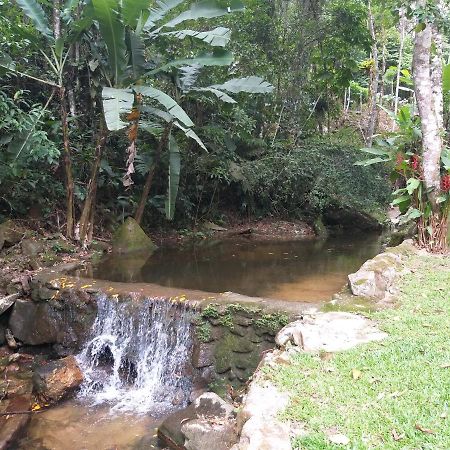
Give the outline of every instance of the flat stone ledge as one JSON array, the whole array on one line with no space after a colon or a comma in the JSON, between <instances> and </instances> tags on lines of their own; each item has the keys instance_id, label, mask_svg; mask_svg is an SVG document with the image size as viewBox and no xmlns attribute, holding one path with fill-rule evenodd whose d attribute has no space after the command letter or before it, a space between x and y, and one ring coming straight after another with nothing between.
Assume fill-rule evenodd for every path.
<instances>
[{"instance_id":1,"label":"flat stone ledge","mask_svg":"<svg viewBox=\"0 0 450 450\"><path fill-rule=\"evenodd\" d=\"M306 316L301 320L293 322L284 327L277 335L275 341L279 347L284 348L290 344L296 346L305 351L310 352L316 352L320 351L333 352L347 350L358 345L374 341L379 341L387 337L387 334L379 330L374 322L362 316L355 314L343 312L331 312L327 313L322 313Z\"/></svg>"}]
</instances>

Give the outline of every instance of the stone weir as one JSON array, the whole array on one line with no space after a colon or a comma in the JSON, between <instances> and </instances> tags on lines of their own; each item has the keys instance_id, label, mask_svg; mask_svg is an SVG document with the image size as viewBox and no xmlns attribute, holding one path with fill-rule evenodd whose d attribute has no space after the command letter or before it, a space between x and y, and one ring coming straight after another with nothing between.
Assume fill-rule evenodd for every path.
<instances>
[{"instance_id":1,"label":"stone weir","mask_svg":"<svg viewBox=\"0 0 450 450\"><path fill-rule=\"evenodd\" d=\"M184 342L183 350L187 355L182 368L176 367L173 371L181 370L180 379L189 378L189 382L183 385L183 395L177 395L177 387L173 392L172 404L184 404L187 385L192 394L208 389L224 396L244 385L257 367L265 352L275 346L275 336L281 328L307 310L311 310L311 304L294 303L261 298L252 298L228 292L220 294L169 288L151 284L137 284L117 283L91 279L84 279L67 275L75 267L66 265L39 274L31 281L31 299L17 299L9 316L8 327L15 339L25 345L37 346L42 345L51 346L58 356L66 356L72 354L82 355L90 344L90 356L80 360L88 379L92 367L100 361L111 360L113 374L116 378L108 388L103 390L104 396L120 394L119 378L123 376L123 367L127 365L125 377L140 378L139 365L143 362L138 357L122 357L121 365L114 366L114 352L140 353L153 345L148 339L165 340L170 331L159 330L155 323L172 323L172 329L184 329L186 320L189 327L182 332L189 335L189 342ZM146 317L146 322L125 323L117 328L106 329L104 324L109 320L117 324L121 316ZM103 352L93 348L99 343L99 335L106 339L122 340L122 345L104 344ZM170 353L174 351L172 344L165 342L163 352ZM164 378L164 373L149 375L144 369L147 382L152 375ZM157 349L152 349L153 353L146 357L154 360L157 356ZM148 328L148 334L136 331L143 325ZM131 344L123 343L133 335L137 336ZM90 389L96 386L95 379L91 379ZM145 382L141 380L140 386L145 388ZM182 316L184 321L173 318ZM116 305L112 311L109 305Z\"/></svg>"}]
</instances>

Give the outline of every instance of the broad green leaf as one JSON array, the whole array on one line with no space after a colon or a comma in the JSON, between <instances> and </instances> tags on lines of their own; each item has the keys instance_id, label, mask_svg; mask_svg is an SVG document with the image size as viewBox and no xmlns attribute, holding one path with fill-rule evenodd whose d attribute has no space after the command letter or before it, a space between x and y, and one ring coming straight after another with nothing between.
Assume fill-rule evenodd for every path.
<instances>
[{"instance_id":1,"label":"broad green leaf","mask_svg":"<svg viewBox=\"0 0 450 450\"><path fill-rule=\"evenodd\" d=\"M262 78L254 76L248 76L250 77L231 79L222 84L213 85L209 87L216 89L223 90L233 93L239 93L243 92L250 93L269 93L273 92L274 88L271 84L263 80Z\"/></svg>"},{"instance_id":2,"label":"broad green leaf","mask_svg":"<svg viewBox=\"0 0 450 450\"><path fill-rule=\"evenodd\" d=\"M148 106L141 106L141 111L160 118L162 119L166 122L171 122L175 120L174 116L166 111L165 111L155 108Z\"/></svg>"},{"instance_id":3,"label":"broad green leaf","mask_svg":"<svg viewBox=\"0 0 450 450\"><path fill-rule=\"evenodd\" d=\"M443 90L446 92L450 92L450 64L446 64L448 65L444 65L443 70Z\"/></svg>"},{"instance_id":4,"label":"broad green leaf","mask_svg":"<svg viewBox=\"0 0 450 450\"><path fill-rule=\"evenodd\" d=\"M407 180L407 188L406 186L407 192L411 195L420 185L420 180L413 178L411 178Z\"/></svg>"},{"instance_id":5,"label":"broad green leaf","mask_svg":"<svg viewBox=\"0 0 450 450\"><path fill-rule=\"evenodd\" d=\"M65 42L64 37L59 37L55 42L55 53L58 58L61 59L62 57L63 52L64 48L64 44Z\"/></svg>"},{"instance_id":6,"label":"broad green leaf","mask_svg":"<svg viewBox=\"0 0 450 450\"><path fill-rule=\"evenodd\" d=\"M225 93L217 89L210 87L206 87L204 88L196 88L192 89L192 91L205 92L210 92L217 96L220 100L229 103L233 104L237 103L232 97Z\"/></svg>"},{"instance_id":7,"label":"broad green leaf","mask_svg":"<svg viewBox=\"0 0 450 450\"><path fill-rule=\"evenodd\" d=\"M194 124L186 113L181 107L178 103L165 93L157 89L150 86L134 86L133 89L136 92L151 98L155 100L165 107L169 113L173 115L177 119L181 121L184 125L191 128Z\"/></svg>"},{"instance_id":8,"label":"broad green leaf","mask_svg":"<svg viewBox=\"0 0 450 450\"><path fill-rule=\"evenodd\" d=\"M390 156L390 152L387 150L376 147L371 147L367 148L363 148L360 150L366 153L383 156Z\"/></svg>"},{"instance_id":9,"label":"broad green leaf","mask_svg":"<svg viewBox=\"0 0 450 450\"><path fill-rule=\"evenodd\" d=\"M133 32L129 32L130 44L130 52L131 68L133 73L133 77L136 81L144 71L145 57L145 48L144 43L140 36Z\"/></svg>"},{"instance_id":10,"label":"broad green leaf","mask_svg":"<svg viewBox=\"0 0 450 450\"><path fill-rule=\"evenodd\" d=\"M128 89L118 89L105 87L102 91L103 105L105 119L107 126L110 131L116 131L124 128L129 124L122 121L120 115L131 111L134 103L134 95L132 91Z\"/></svg>"},{"instance_id":11,"label":"broad green leaf","mask_svg":"<svg viewBox=\"0 0 450 450\"><path fill-rule=\"evenodd\" d=\"M446 171L450 170L450 150L449 148L445 148L441 156L441 161Z\"/></svg>"},{"instance_id":12,"label":"broad green leaf","mask_svg":"<svg viewBox=\"0 0 450 450\"><path fill-rule=\"evenodd\" d=\"M122 14L124 21L124 23L134 29L136 27L137 23L142 11L149 8L153 0L122 0Z\"/></svg>"},{"instance_id":13,"label":"broad green leaf","mask_svg":"<svg viewBox=\"0 0 450 450\"><path fill-rule=\"evenodd\" d=\"M170 68L174 67L178 67L186 65L214 66L230 66L234 59L232 53L221 48L214 48L212 53L201 54L196 57L188 59L184 59L174 60L147 73L146 75L154 75L160 72L165 71Z\"/></svg>"},{"instance_id":14,"label":"broad green leaf","mask_svg":"<svg viewBox=\"0 0 450 450\"><path fill-rule=\"evenodd\" d=\"M436 200L437 203L439 204L444 203L448 200L449 196L446 194L442 195L440 195Z\"/></svg>"},{"instance_id":15,"label":"broad green leaf","mask_svg":"<svg viewBox=\"0 0 450 450\"><path fill-rule=\"evenodd\" d=\"M0 54L0 67L5 69L8 71L15 71L16 67L15 63L9 55L5 53L1 53L3 54Z\"/></svg>"},{"instance_id":16,"label":"broad green leaf","mask_svg":"<svg viewBox=\"0 0 450 450\"><path fill-rule=\"evenodd\" d=\"M223 8L218 2L211 0L206 0L192 4L190 8L162 26L172 28L181 23L187 20L194 20L202 18L214 18L228 14L232 12L245 10L242 2L238 0L233 0L228 8Z\"/></svg>"},{"instance_id":17,"label":"broad green leaf","mask_svg":"<svg viewBox=\"0 0 450 450\"><path fill-rule=\"evenodd\" d=\"M229 42L231 37L231 30L227 28L222 27L218 27L212 30L201 32L193 30L183 30L171 32L161 33L161 35L177 37L179 39L183 39L187 37L193 37L201 40L213 46L217 46L222 47L226 46Z\"/></svg>"},{"instance_id":18,"label":"broad green leaf","mask_svg":"<svg viewBox=\"0 0 450 450\"><path fill-rule=\"evenodd\" d=\"M46 37L53 40L53 34L50 28L49 24L48 19L41 5L34 0L16 0L18 4L24 12L27 17L31 19L35 26L38 31L39 31Z\"/></svg>"},{"instance_id":19,"label":"broad green leaf","mask_svg":"<svg viewBox=\"0 0 450 450\"><path fill-rule=\"evenodd\" d=\"M207 148L195 132L190 128L186 128L181 125L178 121L175 121L174 124L176 126L184 132L186 136L194 140L198 143L200 147L207 151Z\"/></svg>"},{"instance_id":20,"label":"broad green leaf","mask_svg":"<svg viewBox=\"0 0 450 450\"><path fill-rule=\"evenodd\" d=\"M185 66L179 68L179 80L181 87L182 91L188 91L194 86L197 81L200 72L201 66L197 64L193 65Z\"/></svg>"},{"instance_id":21,"label":"broad green leaf","mask_svg":"<svg viewBox=\"0 0 450 450\"><path fill-rule=\"evenodd\" d=\"M402 203L409 202L411 199L409 195L403 195L393 200L393 202L391 203L393 206L398 205Z\"/></svg>"},{"instance_id":22,"label":"broad green leaf","mask_svg":"<svg viewBox=\"0 0 450 450\"><path fill-rule=\"evenodd\" d=\"M389 159L384 159L380 157L379 157L371 159L359 161L354 163L355 166L363 166L363 167L372 165L378 163L390 162L389 161Z\"/></svg>"},{"instance_id":23,"label":"broad green leaf","mask_svg":"<svg viewBox=\"0 0 450 450\"><path fill-rule=\"evenodd\" d=\"M168 191L166 200L165 205L166 216L168 220L173 220L177 195L179 186L180 175L181 167L181 157L179 148L174 137L171 134L169 137L169 168Z\"/></svg>"},{"instance_id":24,"label":"broad green leaf","mask_svg":"<svg viewBox=\"0 0 450 450\"><path fill-rule=\"evenodd\" d=\"M110 69L113 79L113 81L116 85L120 83L124 72L127 66L125 36L125 28L120 18L119 11L119 0L92 0L95 11L95 18L99 23L102 36L106 44L108 50Z\"/></svg>"},{"instance_id":25,"label":"broad green leaf","mask_svg":"<svg viewBox=\"0 0 450 450\"><path fill-rule=\"evenodd\" d=\"M160 20L164 18L168 12L169 12L174 8L186 0L158 0L155 7L151 9L150 14L143 28L144 31L148 31L152 29L156 24Z\"/></svg>"}]
</instances>

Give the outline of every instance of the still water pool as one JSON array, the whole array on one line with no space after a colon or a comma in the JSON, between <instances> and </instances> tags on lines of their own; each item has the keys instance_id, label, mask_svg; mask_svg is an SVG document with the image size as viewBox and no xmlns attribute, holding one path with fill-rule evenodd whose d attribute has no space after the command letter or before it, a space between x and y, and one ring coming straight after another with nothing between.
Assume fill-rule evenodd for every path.
<instances>
[{"instance_id":1,"label":"still water pool","mask_svg":"<svg viewBox=\"0 0 450 450\"><path fill-rule=\"evenodd\" d=\"M175 288L199 290L216 293L230 291L249 296L273 298L288 301L314 302L327 300L346 283L348 274L357 270L364 261L372 257L380 251L379 236L369 235L356 235L322 240L315 239L286 241L257 241L250 239L207 241L198 244L174 248L162 248L153 253L128 256L109 255L96 266L89 268L81 275L105 280L130 283L137 282L153 283Z\"/></svg>"}]
</instances>

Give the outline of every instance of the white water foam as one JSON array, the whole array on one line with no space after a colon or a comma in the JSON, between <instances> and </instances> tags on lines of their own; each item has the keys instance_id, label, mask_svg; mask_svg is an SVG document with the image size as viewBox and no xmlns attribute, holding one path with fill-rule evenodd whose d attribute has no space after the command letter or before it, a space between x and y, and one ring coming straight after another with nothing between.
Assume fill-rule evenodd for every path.
<instances>
[{"instance_id":1,"label":"white water foam","mask_svg":"<svg viewBox=\"0 0 450 450\"><path fill-rule=\"evenodd\" d=\"M98 297L98 314L91 333L91 338L77 358L84 373L85 380L79 395L93 405L106 404L111 405L111 412L154 413L164 412L176 405L181 406L187 403L191 386L190 378L185 375L191 347L191 315L186 305L175 304L165 299L151 299L121 302L114 298Z\"/></svg>"}]
</instances>

